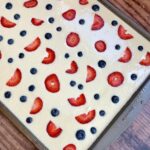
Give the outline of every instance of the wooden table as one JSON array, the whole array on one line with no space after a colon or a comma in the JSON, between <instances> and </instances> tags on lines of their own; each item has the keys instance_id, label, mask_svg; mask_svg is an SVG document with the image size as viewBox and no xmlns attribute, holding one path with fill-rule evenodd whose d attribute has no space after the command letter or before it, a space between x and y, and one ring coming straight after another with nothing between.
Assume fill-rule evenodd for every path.
<instances>
[{"instance_id":1,"label":"wooden table","mask_svg":"<svg viewBox=\"0 0 150 150\"><path fill-rule=\"evenodd\" d=\"M150 99L149 102L144 106L143 111L139 114L137 118L129 128L121 135L119 139L108 148L108 150L150 150L150 110L149 112L150 104ZM0 112L0 150L36 150L35 146L23 135L18 131L16 127L14 127L10 121L2 114ZM131 17L137 22L141 24L146 30L150 32L150 0L109 0L122 11Z\"/></svg>"}]
</instances>

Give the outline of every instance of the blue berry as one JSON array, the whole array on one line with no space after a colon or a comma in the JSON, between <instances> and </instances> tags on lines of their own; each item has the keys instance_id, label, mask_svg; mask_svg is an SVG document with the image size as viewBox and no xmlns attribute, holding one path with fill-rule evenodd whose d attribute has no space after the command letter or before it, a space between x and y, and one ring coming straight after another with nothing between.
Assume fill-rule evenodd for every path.
<instances>
[{"instance_id":1,"label":"blue berry","mask_svg":"<svg viewBox=\"0 0 150 150\"><path fill-rule=\"evenodd\" d=\"M85 136L85 131L83 130L78 130L76 133L76 138L79 140L84 140L86 135Z\"/></svg>"},{"instance_id":2,"label":"blue berry","mask_svg":"<svg viewBox=\"0 0 150 150\"><path fill-rule=\"evenodd\" d=\"M21 59L24 58L24 53L19 53L19 56L17 56Z\"/></svg>"},{"instance_id":3,"label":"blue berry","mask_svg":"<svg viewBox=\"0 0 150 150\"><path fill-rule=\"evenodd\" d=\"M46 33L45 36L46 39L51 39L52 38L52 34L50 33Z\"/></svg>"},{"instance_id":4,"label":"blue berry","mask_svg":"<svg viewBox=\"0 0 150 150\"><path fill-rule=\"evenodd\" d=\"M106 64L107 63L103 60L101 60L98 62L98 66L101 68L105 68Z\"/></svg>"},{"instance_id":5,"label":"blue berry","mask_svg":"<svg viewBox=\"0 0 150 150\"><path fill-rule=\"evenodd\" d=\"M0 41L4 40L3 39L3 36L1 34L0 36Z\"/></svg>"},{"instance_id":6,"label":"blue berry","mask_svg":"<svg viewBox=\"0 0 150 150\"><path fill-rule=\"evenodd\" d=\"M92 128L90 130L92 134L95 134L97 131L98 130L94 127L90 127Z\"/></svg>"},{"instance_id":7,"label":"blue berry","mask_svg":"<svg viewBox=\"0 0 150 150\"><path fill-rule=\"evenodd\" d=\"M27 119L26 117L26 122L30 124L30 122L31 124L33 120L32 117L28 117Z\"/></svg>"},{"instance_id":8,"label":"blue berry","mask_svg":"<svg viewBox=\"0 0 150 150\"><path fill-rule=\"evenodd\" d=\"M136 74L132 74L131 77L132 80L136 80L137 79L137 75Z\"/></svg>"},{"instance_id":9,"label":"blue berry","mask_svg":"<svg viewBox=\"0 0 150 150\"><path fill-rule=\"evenodd\" d=\"M7 2L5 6L6 8L7 9L12 9L13 5L9 2L8 3Z\"/></svg>"},{"instance_id":10,"label":"blue berry","mask_svg":"<svg viewBox=\"0 0 150 150\"><path fill-rule=\"evenodd\" d=\"M83 55L84 54L80 51L77 53L78 57L82 57Z\"/></svg>"},{"instance_id":11,"label":"blue berry","mask_svg":"<svg viewBox=\"0 0 150 150\"><path fill-rule=\"evenodd\" d=\"M4 94L5 98L9 99L11 96L11 92L10 91L6 91Z\"/></svg>"},{"instance_id":12,"label":"blue berry","mask_svg":"<svg viewBox=\"0 0 150 150\"><path fill-rule=\"evenodd\" d=\"M50 22L48 23L53 23L54 22L54 18L52 17L50 17L48 21Z\"/></svg>"},{"instance_id":13,"label":"blue berry","mask_svg":"<svg viewBox=\"0 0 150 150\"><path fill-rule=\"evenodd\" d=\"M58 116L60 112L59 111L59 110L55 108L51 110L51 115L54 117Z\"/></svg>"},{"instance_id":14,"label":"blue berry","mask_svg":"<svg viewBox=\"0 0 150 150\"><path fill-rule=\"evenodd\" d=\"M61 27L57 27L56 29L59 33L62 29Z\"/></svg>"},{"instance_id":15,"label":"blue berry","mask_svg":"<svg viewBox=\"0 0 150 150\"><path fill-rule=\"evenodd\" d=\"M14 41L13 39L8 39L8 44L11 45L15 42Z\"/></svg>"},{"instance_id":16,"label":"blue berry","mask_svg":"<svg viewBox=\"0 0 150 150\"><path fill-rule=\"evenodd\" d=\"M85 25L85 20L84 19L80 19L79 22L79 24L83 25L84 23Z\"/></svg>"},{"instance_id":17,"label":"blue berry","mask_svg":"<svg viewBox=\"0 0 150 150\"><path fill-rule=\"evenodd\" d=\"M114 96L113 95L111 99L112 101L112 102L116 104L117 103L119 102L119 97L115 95Z\"/></svg>"},{"instance_id":18,"label":"blue berry","mask_svg":"<svg viewBox=\"0 0 150 150\"><path fill-rule=\"evenodd\" d=\"M76 82L74 81L70 81L70 84L73 88L76 84Z\"/></svg>"},{"instance_id":19,"label":"blue berry","mask_svg":"<svg viewBox=\"0 0 150 150\"><path fill-rule=\"evenodd\" d=\"M100 7L99 6L95 4L95 5L92 6L92 10L95 11L99 11Z\"/></svg>"},{"instance_id":20,"label":"blue berry","mask_svg":"<svg viewBox=\"0 0 150 150\"><path fill-rule=\"evenodd\" d=\"M51 4L47 4L46 7L47 10L51 10L53 6Z\"/></svg>"},{"instance_id":21,"label":"blue berry","mask_svg":"<svg viewBox=\"0 0 150 150\"><path fill-rule=\"evenodd\" d=\"M115 20L112 21L112 26L117 26L118 24L119 23Z\"/></svg>"},{"instance_id":22,"label":"blue berry","mask_svg":"<svg viewBox=\"0 0 150 150\"><path fill-rule=\"evenodd\" d=\"M78 89L82 90L83 89L83 85L81 84L79 84L78 87Z\"/></svg>"},{"instance_id":23,"label":"blue berry","mask_svg":"<svg viewBox=\"0 0 150 150\"><path fill-rule=\"evenodd\" d=\"M69 58L69 54L67 52L64 57L67 58Z\"/></svg>"},{"instance_id":24,"label":"blue berry","mask_svg":"<svg viewBox=\"0 0 150 150\"><path fill-rule=\"evenodd\" d=\"M13 58L9 58L8 61L8 63L12 63L13 62Z\"/></svg>"},{"instance_id":25,"label":"blue berry","mask_svg":"<svg viewBox=\"0 0 150 150\"><path fill-rule=\"evenodd\" d=\"M141 51L143 51L144 47L142 46L138 46L138 50Z\"/></svg>"},{"instance_id":26,"label":"blue berry","mask_svg":"<svg viewBox=\"0 0 150 150\"><path fill-rule=\"evenodd\" d=\"M15 20L19 20L20 19L20 15L19 14L15 14L14 17Z\"/></svg>"},{"instance_id":27,"label":"blue berry","mask_svg":"<svg viewBox=\"0 0 150 150\"><path fill-rule=\"evenodd\" d=\"M23 96L20 97L20 101L22 102L26 102L27 101L27 97L23 95Z\"/></svg>"},{"instance_id":28,"label":"blue berry","mask_svg":"<svg viewBox=\"0 0 150 150\"><path fill-rule=\"evenodd\" d=\"M34 92L35 86L34 85L30 85L28 88L28 90L32 92L33 90Z\"/></svg>"},{"instance_id":29,"label":"blue berry","mask_svg":"<svg viewBox=\"0 0 150 150\"><path fill-rule=\"evenodd\" d=\"M105 111L103 110L102 109L99 113L100 116L105 116Z\"/></svg>"},{"instance_id":30,"label":"blue berry","mask_svg":"<svg viewBox=\"0 0 150 150\"><path fill-rule=\"evenodd\" d=\"M20 33L20 37L21 35L22 37L26 35L27 32L24 30L23 29Z\"/></svg>"},{"instance_id":31,"label":"blue berry","mask_svg":"<svg viewBox=\"0 0 150 150\"><path fill-rule=\"evenodd\" d=\"M94 97L95 100L97 100L101 97L100 96L99 94L95 94Z\"/></svg>"},{"instance_id":32,"label":"blue berry","mask_svg":"<svg viewBox=\"0 0 150 150\"><path fill-rule=\"evenodd\" d=\"M31 68L30 71L30 73L34 75L35 74L37 73L37 69L35 68Z\"/></svg>"},{"instance_id":33,"label":"blue berry","mask_svg":"<svg viewBox=\"0 0 150 150\"><path fill-rule=\"evenodd\" d=\"M121 47L118 43L115 47L116 50L120 50Z\"/></svg>"}]
</instances>

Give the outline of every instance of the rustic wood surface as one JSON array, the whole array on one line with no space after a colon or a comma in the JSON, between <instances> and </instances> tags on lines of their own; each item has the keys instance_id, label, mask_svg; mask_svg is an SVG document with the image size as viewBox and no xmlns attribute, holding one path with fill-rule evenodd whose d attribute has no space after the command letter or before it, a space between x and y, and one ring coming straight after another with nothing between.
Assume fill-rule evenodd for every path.
<instances>
[{"instance_id":1,"label":"rustic wood surface","mask_svg":"<svg viewBox=\"0 0 150 150\"><path fill-rule=\"evenodd\" d=\"M108 148L108 150L150 150L150 110L149 112L150 104L150 100L145 106L142 111L137 118L129 128L121 135L119 139ZM17 128L13 126L11 122L2 114L0 112L0 150L36 150L35 146L23 135L17 130ZM109 0L122 11L131 17L137 22L141 24L146 30L150 32L150 0Z\"/></svg>"}]
</instances>

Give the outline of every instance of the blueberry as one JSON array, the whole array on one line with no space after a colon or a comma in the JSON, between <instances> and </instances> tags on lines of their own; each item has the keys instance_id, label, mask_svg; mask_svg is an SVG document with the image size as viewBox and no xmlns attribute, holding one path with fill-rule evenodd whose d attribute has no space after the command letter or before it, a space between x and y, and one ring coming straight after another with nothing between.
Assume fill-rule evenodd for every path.
<instances>
[{"instance_id":1,"label":"blueberry","mask_svg":"<svg viewBox=\"0 0 150 150\"><path fill-rule=\"evenodd\" d=\"M78 57L82 57L83 55L84 54L80 51L77 53Z\"/></svg>"},{"instance_id":2,"label":"blueberry","mask_svg":"<svg viewBox=\"0 0 150 150\"><path fill-rule=\"evenodd\" d=\"M5 6L6 8L7 9L12 9L13 5L9 2L8 3L7 2Z\"/></svg>"},{"instance_id":3,"label":"blueberry","mask_svg":"<svg viewBox=\"0 0 150 150\"><path fill-rule=\"evenodd\" d=\"M137 79L137 75L136 74L132 74L131 77L132 80L136 80Z\"/></svg>"},{"instance_id":4,"label":"blueberry","mask_svg":"<svg viewBox=\"0 0 150 150\"><path fill-rule=\"evenodd\" d=\"M59 33L62 29L61 27L57 27L56 29Z\"/></svg>"},{"instance_id":5,"label":"blueberry","mask_svg":"<svg viewBox=\"0 0 150 150\"><path fill-rule=\"evenodd\" d=\"M4 40L3 39L3 36L1 34L0 36L0 41Z\"/></svg>"},{"instance_id":6,"label":"blueberry","mask_svg":"<svg viewBox=\"0 0 150 150\"><path fill-rule=\"evenodd\" d=\"M143 51L144 47L142 46L138 46L138 50L141 51Z\"/></svg>"},{"instance_id":7,"label":"blueberry","mask_svg":"<svg viewBox=\"0 0 150 150\"><path fill-rule=\"evenodd\" d=\"M21 35L22 37L26 35L27 32L24 30L23 29L20 33L20 37Z\"/></svg>"},{"instance_id":8,"label":"blueberry","mask_svg":"<svg viewBox=\"0 0 150 150\"><path fill-rule=\"evenodd\" d=\"M23 96L20 97L20 101L22 102L26 102L27 101L27 97L23 95Z\"/></svg>"},{"instance_id":9,"label":"blueberry","mask_svg":"<svg viewBox=\"0 0 150 150\"><path fill-rule=\"evenodd\" d=\"M120 50L121 47L118 43L115 47L116 50Z\"/></svg>"},{"instance_id":10,"label":"blueberry","mask_svg":"<svg viewBox=\"0 0 150 150\"><path fill-rule=\"evenodd\" d=\"M50 33L46 33L45 36L46 39L51 39L52 38L52 34Z\"/></svg>"},{"instance_id":11,"label":"blueberry","mask_svg":"<svg viewBox=\"0 0 150 150\"><path fill-rule=\"evenodd\" d=\"M30 124L30 122L31 124L33 120L32 117L27 117L26 120L26 122Z\"/></svg>"},{"instance_id":12,"label":"blueberry","mask_svg":"<svg viewBox=\"0 0 150 150\"><path fill-rule=\"evenodd\" d=\"M49 23L53 23L54 22L54 18L52 17L51 17L48 19Z\"/></svg>"},{"instance_id":13,"label":"blueberry","mask_svg":"<svg viewBox=\"0 0 150 150\"><path fill-rule=\"evenodd\" d=\"M105 111L103 110L102 109L99 113L100 116L105 116Z\"/></svg>"},{"instance_id":14,"label":"blueberry","mask_svg":"<svg viewBox=\"0 0 150 150\"><path fill-rule=\"evenodd\" d=\"M14 41L13 39L8 39L8 44L11 45L15 42Z\"/></svg>"},{"instance_id":15,"label":"blueberry","mask_svg":"<svg viewBox=\"0 0 150 150\"><path fill-rule=\"evenodd\" d=\"M76 138L79 140L84 140L86 135L85 136L85 131L83 130L78 130L76 133Z\"/></svg>"},{"instance_id":16,"label":"blueberry","mask_svg":"<svg viewBox=\"0 0 150 150\"><path fill-rule=\"evenodd\" d=\"M8 58L8 63L12 63L13 62L13 58Z\"/></svg>"},{"instance_id":17,"label":"blueberry","mask_svg":"<svg viewBox=\"0 0 150 150\"><path fill-rule=\"evenodd\" d=\"M37 73L37 69L35 68L31 68L30 71L30 73L34 75L35 74Z\"/></svg>"},{"instance_id":18,"label":"blueberry","mask_svg":"<svg viewBox=\"0 0 150 150\"><path fill-rule=\"evenodd\" d=\"M17 56L21 59L24 58L24 53L19 53L19 56Z\"/></svg>"},{"instance_id":19,"label":"blueberry","mask_svg":"<svg viewBox=\"0 0 150 150\"><path fill-rule=\"evenodd\" d=\"M92 6L92 10L95 11L99 11L100 7L99 6L95 4L95 5Z\"/></svg>"},{"instance_id":20,"label":"blueberry","mask_svg":"<svg viewBox=\"0 0 150 150\"><path fill-rule=\"evenodd\" d=\"M117 103L119 102L119 97L115 95L114 96L113 95L111 99L112 101L112 102L116 104Z\"/></svg>"},{"instance_id":21,"label":"blueberry","mask_svg":"<svg viewBox=\"0 0 150 150\"><path fill-rule=\"evenodd\" d=\"M67 58L69 58L69 54L67 52L64 57Z\"/></svg>"},{"instance_id":22,"label":"blueberry","mask_svg":"<svg viewBox=\"0 0 150 150\"><path fill-rule=\"evenodd\" d=\"M76 82L74 81L70 81L70 84L73 88L76 84Z\"/></svg>"},{"instance_id":23,"label":"blueberry","mask_svg":"<svg viewBox=\"0 0 150 150\"><path fill-rule=\"evenodd\" d=\"M78 87L78 89L82 90L83 89L83 85L81 84L79 84Z\"/></svg>"},{"instance_id":24,"label":"blueberry","mask_svg":"<svg viewBox=\"0 0 150 150\"><path fill-rule=\"evenodd\" d=\"M19 20L20 19L20 15L19 14L15 14L14 17L15 20Z\"/></svg>"},{"instance_id":25,"label":"blueberry","mask_svg":"<svg viewBox=\"0 0 150 150\"><path fill-rule=\"evenodd\" d=\"M5 98L7 98L7 99L11 97L11 92L10 91L6 91L4 94Z\"/></svg>"},{"instance_id":26,"label":"blueberry","mask_svg":"<svg viewBox=\"0 0 150 150\"><path fill-rule=\"evenodd\" d=\"M105 68L106 64L107 63L103 60L101 60L98 62L98 66L101 68Z\"/></svg>"},{"instance_id":27,"label":"blueberry","mask_svg":"<svg viewBox=\"0 0 150 150\"><path fill-rule=\"evenodd\" d=\"M59 110L55 108L51 110L51 115L54 117L58 116L60 112L59 111Z\"/></svg>"},{"instance_id":28,"label":"blueberry","mask_svg":"<svg viewBox=\"0 0 150 150\"><path fill-rule=\"evenodd\" d=\"M90 127L92 128L90 130L92 134L95 134L97 131L98 130L94 127Z\"/></svg>"},{"instance_id":29,"label":"blueberry","mask_svg":"<svg viewBox=\"0 0 150 150\"><path fill-rule=\"evenodd\" d=\"M95 100L97 100L101 97L100 96L99 94L95 94L94 97Z\"/></svg>"},{"instance_id":30,"label":"blueberry","mask_svg":"<svg viewBox=\"0 0 150 150\"><path fill-rule=\"evenodd\" d=\"M34 92L35 86L34 85L30 85L28 88L28 90L32 92L33 90Z\"/></svg>"},{"instance_id":31,"label":"blueberry","mask_svg":"<svg viewBox=\"0 0 150 150\"><path fill-rule=\"evenodd\" d=\"M85 25L85 20L84 19L80 19L79 22L79 24L83 25L84 23Z\"/></svg>"},{"instance_id":32,"label":"blueberry","mask_svg":"<svg viewBox=\"0 0 150 150\"><path fill-rule=\"evenodd\" d=\"M118 24L119 23L115 20L112 21L112 26L117 26Z\"/></svg>"},{"instance_id":33,"label":"blueberry","mask_svg":"<svg viewBox=\"0 0 150 150\"><path fill-rule=\"evenodd\" d=\"M51 4L47 4L46 7L47 10L51 10L53 6Z\"/></svg>"}]
</instances>

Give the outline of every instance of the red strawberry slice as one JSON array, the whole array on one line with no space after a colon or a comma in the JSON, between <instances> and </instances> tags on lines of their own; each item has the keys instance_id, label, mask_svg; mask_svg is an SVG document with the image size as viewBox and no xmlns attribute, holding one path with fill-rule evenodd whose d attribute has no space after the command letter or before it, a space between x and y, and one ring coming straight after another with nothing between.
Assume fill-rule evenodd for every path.
<instances>
[{"instance_id":1,"label":"red strawberry slice","mask_svg":"<svg viewBox=\"0 0 150 150\"><path fill-rule=\"evenodd\" d=\"M59 92L60 88L60 83L58 78L56 74L52 74L48 76L45 80L45 86L48 91L52 93L54 93Z\"/></svg>"},{"instance_id":2,"label":"red strawberry slice","mask_svg":"<svg viewBox=\"0 0 150 150\"><path fill-rule=\"evenodd\" d=\"M93 23L91 29L92 30L100 30L104 25L104 21L102 17L96 14L95 14Z\"/></svg>"},{"instance_id":3,"label":"red strawberry slice","mask_svg":"<svg viewBox=\"0 0 150 150\"><path fill-rule=\"evenodd\" d=\"M55 138L59 136L62 132L62 129L61 128L57 128L55 124L51 121L50 121L47 126L47 132L49 136Z\"/></svg>"},{"instance_id":4,"label":"red strawberry slice","mask_svg":"<svg viewBox=\"0 0 150 150\"><path fill-rule=\"evenodd\" d=\"M140 62L141 65L146 66L150 66L150 52L147 52L146 57L142 60Z\"/></svg>"},{"instance_id":5,"label":"red strawberry slice","mask_svg":"<svg viewBox=\"0 0 150 150\"><path fill-rule=\"evenodd\" d=\"M85 5L89 3L88 0L79 0L79 2L81 5Z\"/></svg>"},{"instance_id":6,"label":"red strawberry slice","mask_svg":"<svg viewBox=\"0 0 150 150\"><path fill-rule=\"evenodd\" d=\"M109 84L113 87L117 87L121 85L122 83L123 85L124 79L124 75L123 77L122 73L118 72L114 72L112 73L108 76L108 80L107 78Z\"/></svg>"},{"instance_id":7,"label":"red strawberry slice","mask_svg":"<svg viewBox=\"0 0 150 150\"><path fill-rule=\"evenodd\" d=\"M125 51L123 56L118 60L119 62L126 63L130 61L132 57L132 53L130 49L130 48L127 47Z\"/></svg>"},{"instance_id":8,"label":"red strawberry slice","mask_svg":"<svg viewBox=\"0 0 150 150\"><path fill-rule=\"evenodd\" d=\"M86 103L86 99L84 94L81 94L79 97L75 98L70 98L68 99L69 103L73 106L80 106L85 104Z\"/></svg>"},{"instance_id":9,"label":"red strawberry slice","mask_svg":"<svg viewBox=\"0 0 150 150\"><path fill-rule=\"evenodd\" d=\"M95 47L98 52L104 52L105 51L107 47L105 42L100 40L95 43Z\"/></svg>"},{"instance_id":10,"label":"red strawberry slice","mask_svg":"<svg viewBox=\"0 0 150 150\"><path fill-rule=\"evenodd\" d=\"M41 111L41 110L43 106L43 102L41 98L39 97L37 97L34 101L34 103L30 112L30 114L36 114Z\"/></svg>"},{"instance_id":11,"label":"red strawberry slice","mask_svg":"<svg viewBox=\"0 0 150 150\"><path fill-rule=\"evenodd\" d=\"M48 56L46 58L45 56L42 62L44 64L50 64L54 62L55 58L55 53L52 49L46 48L46 50L48 54Z\"/></svg>"},{"instance_id":12,"label":"red strawberry slice","mask_svg":"<svg viewBox=\"0 0 150 150\"><path fill-rule=\"evenodd\" d=\"M87 68L87 73L86 82L89 82L94 80L96 76L96 70L92 67L88 65Z\"/></svg>"},{"instance_id":13,"label":"red strawberry slice","mask_svg":"<svg viewBox=\"0 0 150 150\"><path fill-rule=\"evenodd\" d=\"M121 24L118 29L118 34L121 39L126 40L132 39L134 37L130 34L125 32L127 32L127 31Z\"/></svg>"},{"instance_id":14,"label":"red strawberry slice","mask_svg":"<svg viewBox=\"0 0 150 150\"><path fill-rule=\"evenodd\" d=\"M71 68L67 70L66 69L66 73L73 74L77 72L78 70L78 66L76 62L74 61L72 61L71 64Z\"/></svg>"},{"instance_id":15,"label":"red strawberry slice","mask_svg":"<svg viewBox=\"0 0 150 150\"><path fill-rule=\"evenodd\" d=\"M95 110L92 110L90 111L86 114L82 114L78 116L75 117L75 118L78 122L82 124L86 124L90 122L95 118L96 112Z\"/></svg>"},{"instance_id":16,"label":"red strawberry slice","mask_svg":"<svg viewBox=\"0 0 150 150\"><path fill-rule=\"evenodd\" d=\"M10 78L6 84L8 85L6 86L14 87L12 86L17 86L21 81L22 77L22 73L21 73L20 69L17 68L14 73L12 77Z\"/></svg>"},{"instance_id":17,"label":"red strawberry slice","mask_svg":"<svg viewBox=\"0 0 150 150\"><path fill-rule=\"evenodd\" d=\"M61 15L67 20L70 21L74 19L76 15L76 11L74 9L70 9L68 10Z\"/></svg>"},{"instance_id":18,"label":"red strawberry slice","mask_svg":"<svg viewBox=\"0 0 150 150\"><path fill-rule=\"evenodd\" d=\"M33 25L38 26L42 25L44 22L43 20L35 18L32 18L31 21Z\"/></svg>"},{"instance_id":19,"label":"red strawberry slice","mask_svg":"<svg viewBox=\"0 0 150 150\"><path fill-rule=\"evenodd\" d=\"M24 7L28 8L32 8L37 6L38 5L38 1L36 0L26 0L28 1L24 2L23 6L24 4Z\"/></svg>"},{"instance_id":20,"label":"red strawberry slice","mask_svg":"<svg viewBox=\"0 0 150 150\"><path fill-rule=\"evenodd\" d=\"M2 54L0 50L0 60L2 58Z\"/></svg>"},{"instance_id":21,"label":"red strawberry slice","mask_svg":"<svg viewBox=\"0 0 150 150\"><path fill-rule=\"evenodd\" d=\"M78 34L73 32L72 32L69 34L68 35L66 39L66 42L69 47L74 47L78 45L80 41L80 38Z\"/></svg>"},{"instance_id":22,"label":"red strawberry slice","mask_svg":"<svg viewBox=\"0 0 150 150\"><path fill-rule=\"evenodd\" d=\"M8 28L12 28L16 26L16 23L13 22L9 20L4 17L1 17L1 25L4 27Z\"/></svg>"},{"instance_id":23,"label":"red strawberry slice","mask_svg":"<svg viewBox=\"0 0 150 150\"><path fill-rule=\"evenodd\" d=\"M41 44L41 41L39 37L37 37L34 41L24 48L26 51L31 52L37 50Z\"/></svg>"},{"instance_id":24,"label":"red strawberry slice","mask_svg":"<svg viewBox=\"0 0 150 150\"><path fill-rule=\"evenodd\" d=\"M62 149L65 150L76 150L76 146L73 144L69 144L67 145Z\"/></svg>"}]
</instances>

